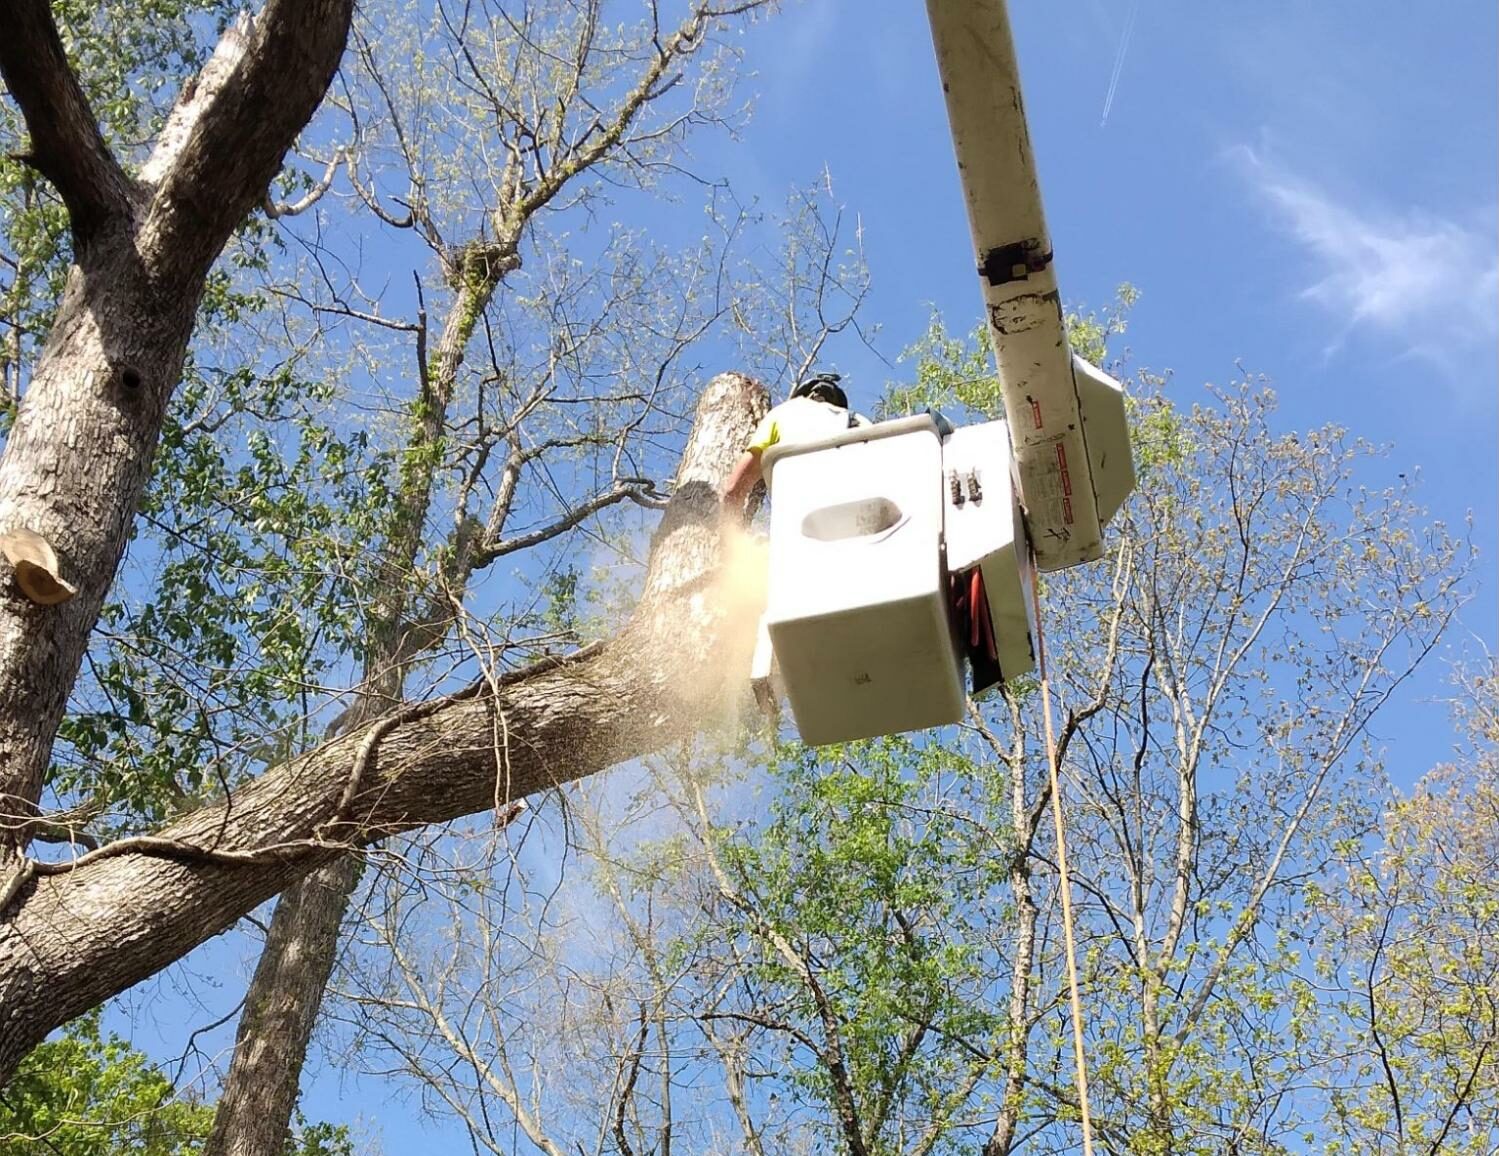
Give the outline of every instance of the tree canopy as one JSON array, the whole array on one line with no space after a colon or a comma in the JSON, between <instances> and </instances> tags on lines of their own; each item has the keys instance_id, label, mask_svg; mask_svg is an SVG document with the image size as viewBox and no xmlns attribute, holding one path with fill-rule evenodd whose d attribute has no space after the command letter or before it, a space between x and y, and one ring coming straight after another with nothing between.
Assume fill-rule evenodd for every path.
<instances>
[{"instance_id":1,"label":"tree canopy","mask_svg":"<svg viewBox=\"0 0 1499 1156\"><path fill-rule=\"evenodd\" d=\"M718 492L773 391L875 332L860 230L823 177L767 210L693 168L694 140L739 131L747 97L735 38L770 2L482 1L428 5L271 0L252 14L212 0L14 2L0 50L0 249L4 388L0 542L45 541L66 599L43 601L0 572L0 1151L337 1156L356 1148L349 1121L307 1122L296 1103L315 1031L361 1088L389 1088L380 1112L426 1111L491 1153L845 1152L857 1156L1074 1151L1079 1103L1069 1049L1056 856L1036 680L1014 680L953 728L811 751L748 709L755 543L722 523ZM1109 1153L1490 1152L1499 1141L1499 1012L1495 683L1491 662L1455 681L1457 745L1407 794L1394 790L1374 728L1470 596L1471 544L1424 513L1413 481L1368 485L1377 449L1340 426L1287 431L1268 383L1251 375L1191 394L1121 350L1133 288L1107 310L1068 317L1074 347L1127 378L1139 489L1111 526L1106 560L1045 579L1042 607L1070 841L1097 1141ZM260 951L231 1048L200 1072L153 1064L100 1008L227 931ZM934 406L960 422L1000 415L988 352L937 315L885 384L878 417Z\"/></svg>"}]
</instances>

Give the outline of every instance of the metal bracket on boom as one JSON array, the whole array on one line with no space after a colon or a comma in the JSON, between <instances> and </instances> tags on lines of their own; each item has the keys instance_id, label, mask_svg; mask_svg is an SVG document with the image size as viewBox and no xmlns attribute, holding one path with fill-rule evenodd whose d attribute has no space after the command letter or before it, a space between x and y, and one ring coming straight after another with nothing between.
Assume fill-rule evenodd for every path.
<instances>
[{"instance_id":1,"label":"metal bracket on boom","mask_svg":"<svg viewBox=\"0 0 1499 1156\"><path fill-rule=\"evenodd\" d=\"M990 286L997 286L1019 280L1025 280L1033 273L1043 272L1053 261L1053 254L1042 239L1028 239L992 248L986 252L977 270Z\"/></svg>"}]
</instances>

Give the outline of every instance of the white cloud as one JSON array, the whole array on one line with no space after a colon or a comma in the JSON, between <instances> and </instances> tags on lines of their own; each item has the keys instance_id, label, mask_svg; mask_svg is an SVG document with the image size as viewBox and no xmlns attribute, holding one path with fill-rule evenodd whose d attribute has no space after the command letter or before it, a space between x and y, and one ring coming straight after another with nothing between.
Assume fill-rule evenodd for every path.
<instances>
[{"instance_id":1,"label":"white cloud","mask_svg":"<svg viewBox=\"0 0 1499 1156\"><path fill-rule=\"evenodd\" d=\"M1454 371L1477 349L1490 345L1499 329L1499 251L1491 217L1473 224L1414 209L1397 214L1338 202L1314 184L1270 163L1245 146L1232 154L1284 230L1303 248L1309 281L1300 288L1300 296L1321 306L1338 326L1328 350L1334 352L1355 329L1376 334L1397 346L1402 354L1428 360Z\"/></svg>"}]
</instances>

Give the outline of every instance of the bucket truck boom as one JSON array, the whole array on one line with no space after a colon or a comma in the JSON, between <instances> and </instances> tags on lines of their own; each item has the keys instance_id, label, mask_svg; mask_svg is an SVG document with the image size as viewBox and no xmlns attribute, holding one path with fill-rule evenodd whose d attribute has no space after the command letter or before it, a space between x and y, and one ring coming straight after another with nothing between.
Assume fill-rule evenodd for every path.
<instances>
[{"instance_id":1,"label":"bucket truck boom","mask_svg":"<svg viewBox=\"0 0 1499 1156\"><path fill-rule=\"evenodd\" d=\"M1048 572L1102 557L1102 527L1135 485L1121 389L1106 374L1071 354L1028 130L1009 20L1004 0L928 0L927 6L984 297L1028 531L1039 569Z\"/></svg>"},{"instance_id":2,"label":"bucket truck boom","mask_svg":"<svg viewBox=\"0 0 1499 1156\"><path fill-rule=\"evenodd\" d=\"M965 664L973 694L1035 668L1031 569L1056 570L1102 557L1102 529L1135 484L1122 389L1108 375L1070 352L1027 128L1009 23L1003 0L927 0L1007 419L954 429L926 414L855 428L815 443L773 445L763 456L764 475L776 477L771 517L768 599L757 675L769 676L772 652L803 740L818 745L958 722L966 708Z\"/></svg>"}]
</instances>

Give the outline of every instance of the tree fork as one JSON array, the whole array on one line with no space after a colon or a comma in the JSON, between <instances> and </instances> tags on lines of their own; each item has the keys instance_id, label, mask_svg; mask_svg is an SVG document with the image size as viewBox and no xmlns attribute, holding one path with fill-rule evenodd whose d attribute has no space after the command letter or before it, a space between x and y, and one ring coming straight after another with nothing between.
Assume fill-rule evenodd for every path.
<instances>
[{"instance_id":1,"label":"tree fork","mask_svg":"<svg viewBox=\"0 0 1499 1156\"><path fill-rule=\"evenodd\" d=\"M78 596L55 607L33 604L9 579L0 586L0 870L23 855L59 724L139 507L169 400L179 381L207 274L234 229L261 198L291 144L319 105L343 52L353 0L269 0L257 21L244 20L227 31L196 85L187 85L137 183L128 178L110 153L71 67L46 0L15 0L0 48L0 73L27 121L33 165L55 184L69 211L75 254L57 316L0 458L0 533L28 530L46 540L60 558L62 579L78 588Z\"/></svg>"}]
</instances>

